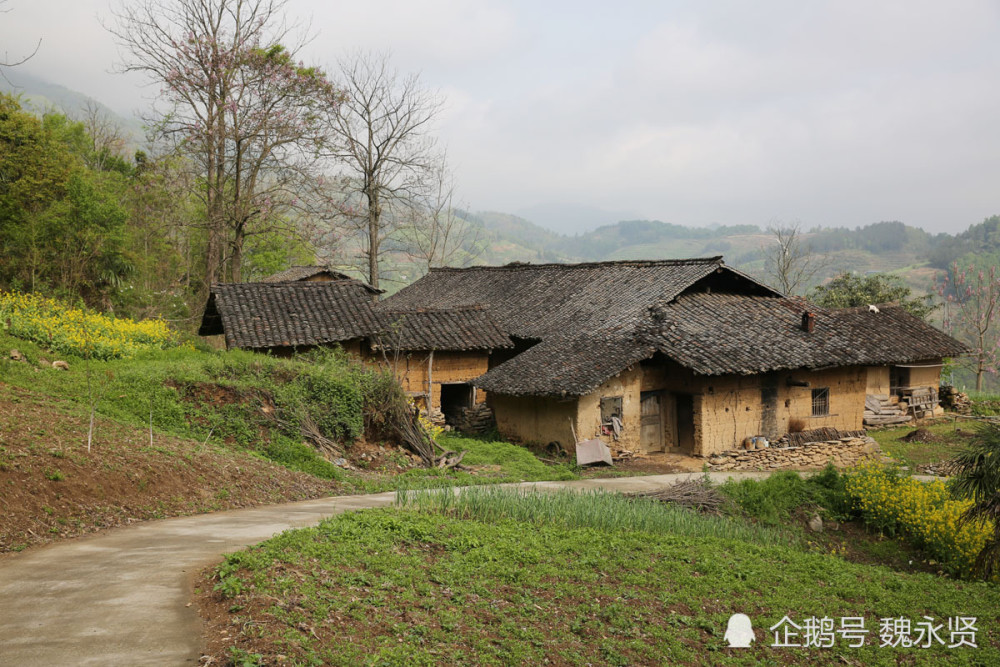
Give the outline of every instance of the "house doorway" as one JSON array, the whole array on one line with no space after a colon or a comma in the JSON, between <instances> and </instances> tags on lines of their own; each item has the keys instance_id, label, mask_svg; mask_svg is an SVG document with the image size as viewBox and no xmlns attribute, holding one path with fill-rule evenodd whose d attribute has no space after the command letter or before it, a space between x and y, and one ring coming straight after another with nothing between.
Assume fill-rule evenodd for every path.
<instances>
[{"instance_id":1,"label":"house doorway","mask_svg":"<svg viewBox=\"0 0 1000 667\"><path fill-rule=\"evenodd\" d=\"M777 418L778 388L776 377L770 375L765 377L762 381L760 389L761 399L761 414L759 434L764 436L772 440L776 440L779 436Z\"/></svg>"},{"instance_id":2,"label":"house doorway","mask_svg":"<svg viewBox=\"0 0 1000 667\"><path fill-rule=\"evenodd\" d=\"M441 384L441 391L440 408L445 417L446 424L453 425L459 420L464 409L474 407L474 387L467 383Z\"/></svg>"},{"instance_id":3,"label":"house doorway","mask_svg":"<svg viewBox=\"0 0 1000 667\"><path fill-rule=\"evenodd\" d=\"M675 394L675 400L676 404L677 426L676 430L677 436L677 447L682 451L686 453L692 453L694 450L694 420L693 395L689 394Z\"/></svg>"},{"instance_id":4,"label":"house doorway","mask_svg":"<svg viewBox=\"0 0 1000 667\"><path fill-rule=\"evenodd\" d=\"M661 406L661 394L657 392L642 392L640 398L640 445L643 450L648 453L664 451L663 434L663 426Z\"/></svg>"}]
</instances>

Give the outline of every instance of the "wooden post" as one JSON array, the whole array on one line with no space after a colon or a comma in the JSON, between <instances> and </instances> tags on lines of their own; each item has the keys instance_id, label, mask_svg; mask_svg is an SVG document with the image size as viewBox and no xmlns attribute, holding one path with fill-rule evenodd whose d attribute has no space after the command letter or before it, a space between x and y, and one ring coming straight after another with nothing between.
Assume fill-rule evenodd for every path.
<instances>
[{"instance_id":1,"label":"wooden post","mask_svg":"<svg viewBox=\"0 0 1000 667\"><path fill-rule=\"evenodd\" d=\"M432 401L433 401L432 378L433 359L434 351L430 350L428 357L428 370L427 374L428 378L427 407L429 414L433 408Z\"/></svg>"}]
</instances>

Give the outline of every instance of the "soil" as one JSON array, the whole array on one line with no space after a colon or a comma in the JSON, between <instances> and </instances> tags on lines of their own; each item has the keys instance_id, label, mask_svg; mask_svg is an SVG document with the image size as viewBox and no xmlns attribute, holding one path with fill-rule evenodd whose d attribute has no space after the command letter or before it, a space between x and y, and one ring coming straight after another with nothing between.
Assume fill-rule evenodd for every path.
<instances>
[{"instance_id":1,"label":"soil","mask_svg":"<svg viewBox=\"0 0 1000 667\"><path fill-rule=\"evenodd\" d=\"M155 433L151 445L148 431L97 417L92 448L87 450L88 415L82 406L0 383L0 554L15 551L31 546L145 520L328 496L343 492L336 483L291 470L243 452Z\"/></svg>"},{"instance_id":2,"label":"soil","mask_svg":"<svg viewBox=\"0 0 1000 667\"><path fill-rule=\"evenodd\" d=\"M669 453L659 453L633 457L627 460L615 461L613 466L595 466L584 469L581 474L585 478L595 478L625 475L650 475L691 472L702 472L706 461L701 458Z\"/></svg>"}]
</instances>

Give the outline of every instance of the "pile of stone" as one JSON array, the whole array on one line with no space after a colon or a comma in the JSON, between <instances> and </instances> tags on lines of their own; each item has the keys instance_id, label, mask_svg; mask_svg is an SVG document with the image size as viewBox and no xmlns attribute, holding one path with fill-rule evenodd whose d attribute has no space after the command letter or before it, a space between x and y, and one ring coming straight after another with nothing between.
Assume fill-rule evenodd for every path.
<instances>
[{"instance_id":1,"label":"pile of stone","mask_svg":"<svg viewBox=\"0 0 1000 667\"><path fill-rule=\"evenodd\" d=\"M797 446L784 446L780 439L767 448L759 449L727 452L710 457L707 461L709 469L713 471L746 470L771 470L785 468L800 469L821 468L831 461L836 467L849 467L855 465L868 458L881 456L881 451L875 440L867 436L845 436L838 439L807 443Z\"/></svg>"},{"instance_id":2,"label":"pile of stone","mask_svg":"<svg viewBox=\"0 0 1000 667\"><path fill-rule=\"evenodd\" d=\"M926 464L922 464L917 467L917 473L922 474L947 477L952 476L957 473L957 463L952 460L947 460Z\"/></svg>"},{"instance_id":3,"label":"pile of stone","mask_svg":"<svg viewBox=\"0 0 1000 667\"><path fill-rule=\"evenodd\" d=\"M435 408L428 411L423 412L422 415L433 424L437 426L445 426L446 419L444 414L438 409Z\"/></svg>"},{"instance_id":4,"label":"pile of stone","mask_svg":"<svg viewBox=\"0 0 1000 667\"><path fill-rule=\"evenodd\" d=\"M956 387L948 385L942 385L939 390L940 404L944 409L964 415L970 415L972 412L972 403L967 393L959 391Z\"/></svg>"},{"instance_id":5,"label":"pile of stone","mask_svg":"<svg viewBox=\"0 0 1000 667\"><path fill-rule=\"evenodd\" d=\"M865 406L863 422L867 426L876 426L909 422L913 418L908 414L909 406L905 401L901 401L897 395L875 394L868 394L865 399Z\"/></svg>"},{"instance_id":6,"label":"pile of stone","mask_svg":"<svg viewBox=\"0 0 1000 667\"><path fill-rule=\"evenodd\" d=\"M496 426L494 415L492 410L484 404L478 404L470 408L463 409L454 425L454 429L467 433L486 433L494 429Z\"/></svg>"},{"instance_id":7,"label":"pile of stone","mask_svg":"<svg viewBox=\"0 0 1000 667\"><path fill-rule=\"evenodd\" d=\"M58 370L69 371L69 365L66 361L58 360L51 362L43 358L38 358L38 368L54 368ZM10 349L9 358L12 361L24 363L29 363L28 360L23 353L16 349Z\"/></svg>"}]
</instances>

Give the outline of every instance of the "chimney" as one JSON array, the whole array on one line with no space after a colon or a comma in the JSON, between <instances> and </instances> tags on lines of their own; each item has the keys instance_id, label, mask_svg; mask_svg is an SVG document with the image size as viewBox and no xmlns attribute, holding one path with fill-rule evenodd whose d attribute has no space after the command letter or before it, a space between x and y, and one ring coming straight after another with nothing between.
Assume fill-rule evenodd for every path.
<instances>
[{"instance_id":1,"label":"chimney","mask_svg":"<svg viewBox=\"0 0 1000 667\"><path fill-rule=\"evenodd\" d=\"M805 311L802 315L802 321L801 326L802 330L808 333L813 333L815 326L815 316L812 312Z\"/></svg>"}]
</instances>

